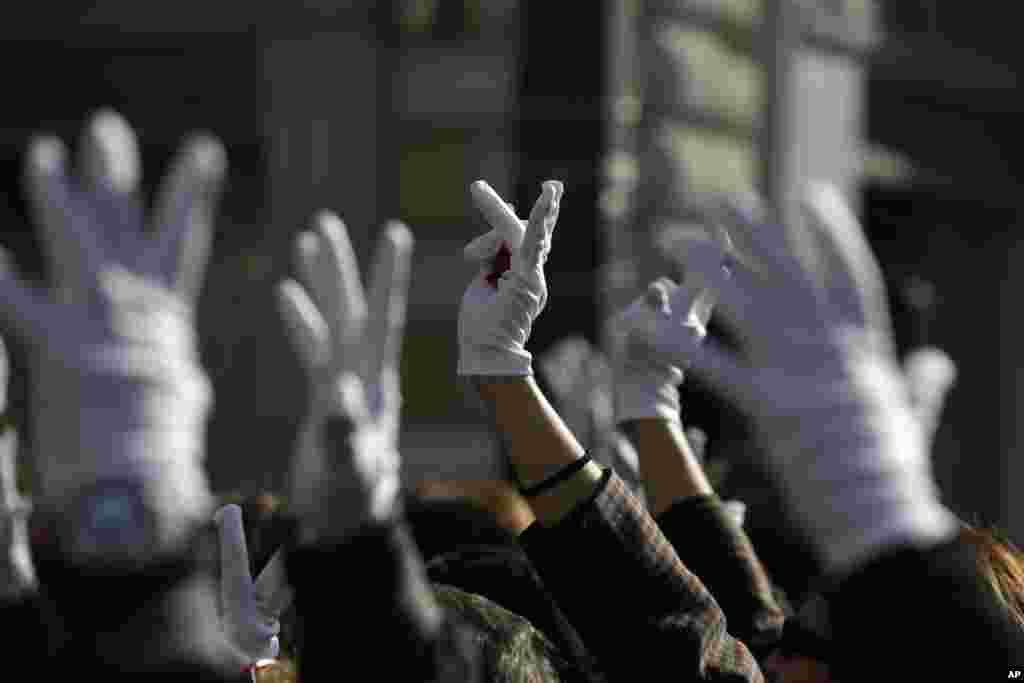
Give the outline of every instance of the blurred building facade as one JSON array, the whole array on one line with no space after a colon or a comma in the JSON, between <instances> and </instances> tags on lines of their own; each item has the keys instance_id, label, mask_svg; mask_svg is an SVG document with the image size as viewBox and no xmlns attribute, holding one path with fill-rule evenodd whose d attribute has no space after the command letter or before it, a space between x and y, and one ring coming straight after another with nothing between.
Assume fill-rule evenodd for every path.
<instances>
[{"instance_id":1,"label":"blurred building facade","mask_svg":"<svg viewBox=\"0 0 1024 683\"><path fill-rule=\"evenodd\" d=\"M668 266L660 249L681 231L701 229L707 200L719 193L758 189L776 201L806 177L836 181L860 207L891 282L903 344L930 342L946 348L962 368L936 448L936 467L945 495L958 510L1024 533L1024 509L1010 484L1021 473L1013 455L1024 434L1015 413L1022 386L1016 353L1024 338L1016 308L1021 250L1012 231L1020 202L1014 189L1017 57L1012 32L993 17L950 2L908 3L861 0L605 0L589 3L542 3L536 0L306 0L289 3L138 3L108 0L88 3L36 2L0 26L0 51L11 65L0 132L0 167L4 184L2 241L30 271L40 272L37 249L18 188L22 150L29 134L50 129L72 141L89 110L111 105L126 115L142 137L148 191L186 131L210 129L228 144L232 168L199 317L204 360L218 390L208 465L216 489L281 486L295 430L306 406L301 373L279 325L271 290L293 268L291 242L318 208L333 209L346 220L362 263L370 263L376 229L391 217L408 221L417 239L403 371L407 426L404 452L414 477L452 473L491 445L483 420L454 380L456 306L472 270L460 260L461 246L484 227L472 214L466 189L474 178L486 178L525 214L545 177L564 178L568 188L551 262L553 301L535 335L537 351L570 331L600 338L600 320ZM938 293L915 310L899 292Z\"/></svg>"}]
</instances>

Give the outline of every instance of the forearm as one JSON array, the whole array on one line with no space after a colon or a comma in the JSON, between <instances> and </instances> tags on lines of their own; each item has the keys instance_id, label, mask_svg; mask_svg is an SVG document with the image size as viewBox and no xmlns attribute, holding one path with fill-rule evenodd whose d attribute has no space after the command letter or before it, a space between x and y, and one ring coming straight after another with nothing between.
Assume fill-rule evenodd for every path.
<instances>
[{"instance_id":1,"label":"forearm","mask_svg":"<svg viewBox=\"0 0 1024 683\"><path fill-rule=\"evenodd\" d=\"M560 471L572 465L585 455L584 450L543 395L533 378L527 377L478 378L474 381L481 397L489 408L499 436L503 441L520 485L528 488L546 480ZM592 496L601 477L601 469L593 463L589 464L561 483L531 498L529 502L539 522L545 525L553 524L566 516L581 502Z\"/></svg>"},{"instance_id":2,"label":"forearm","mask_svg":"<svg viewBox=\"0 0 1024 683\"><path fill-rule=\"evenodd\" d=\"M730 520L718 501L702 467L690 448L678 421L648 418L623 421L622 429L640 454L641 471L652 514L686 567L700 577L725 612L732 633L752 645L776 640L781 633L783 614L772 595L770 581L749 540L741 528Z\"/></svg>"},{"instance_id":3,"label":"forearm","mask_svg":"<svg viewBox=\"0 0 1024 683\"><path fill-rule=\"evenodd\" d=\"M630 440L640 456L641 475L652 515L656 516L664 512L677 502L696 496L714 494L713 490L702 467L687 442L680 423L676 421L658 418L645 418L624 421L621 425L622 431Z\"/></svg>"}]
</instances>

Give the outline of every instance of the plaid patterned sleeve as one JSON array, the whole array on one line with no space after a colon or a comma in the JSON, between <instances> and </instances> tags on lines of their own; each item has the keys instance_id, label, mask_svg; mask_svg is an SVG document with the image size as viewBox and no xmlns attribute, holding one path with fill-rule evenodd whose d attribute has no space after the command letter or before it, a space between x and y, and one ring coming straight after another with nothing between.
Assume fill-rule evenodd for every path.
<instances>
[{"instance_id":1,"label":"plaid patterned sleeve","mask_svg":"<svg viewBox=\"0 0 1024 683\"><path fill-rule=\"evenodd\" d=\"M743 529L727 515L717 495L691 497L674 504L656 518L657 523L685 566L699 577L718 602L727 617L730 633L741 639L755 652L764 652L773 647L781 638L785 614L776 600L766 571L756 554L753 546Z\"/></svg>"},{"instance_id":2,"label":"plaid patterned sleeve","mask_svg":"<svg viewBox=\"0 0 1024 683\"><path fill-rule=\"evenodd\" d=\"M637 680L655 672L660 675L670 672L674 680L713 681L763 681L762 673L747 647L728 633L724 614L700 580L685 567L658 526L615 474L608 469L593 498L580 506L555 526L544 528L534 525L519 538L548 589L611 681Z\"/></svg>"}]
</instances>

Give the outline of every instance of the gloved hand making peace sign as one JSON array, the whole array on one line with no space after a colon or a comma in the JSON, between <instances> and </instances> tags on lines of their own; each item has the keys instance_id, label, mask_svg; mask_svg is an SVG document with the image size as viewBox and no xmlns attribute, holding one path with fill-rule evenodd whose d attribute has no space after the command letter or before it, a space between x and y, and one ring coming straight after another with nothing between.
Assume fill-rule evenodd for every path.
<instances>
[{"instance_id":1,"label":"gloved hand making peace sign","mask_svg":"<svg viewBox=\"0 0 1024 683\"><path fill-rule=\"evenodd\" d=\"M481 269L465 292L459 314L458 327L459 354L458 374L464 376L526 376L532 374L532 356L525 348L534 321L546 304L548 295L544 269L564 187L557 181L547 181L526 222L520 220L511 208L483 181L478 181L470 188L473 201L493 229L465 247L465 256L480 263ZM503 250L507 250L509 262L508 269L501 272Z\"/></svg>"},{"instance_id":2,"label":"gloved hand making peace sign","mask_svg":"<svg viewBox=\"0 0 1024 683\"><path fill-rule=\"evenodd\" d=\"M398 222L389 224L382 235L370 281L369 300L364 295L357 263L343 223L333 214L324 213L317 217L315 231L301 233L297 241L298 261L310 289L309 293L295 281L286 281L279 287L279 303L285 323L308 374L312 406L300 433L291 471L291 497L301 524L301 541L342 539L364 522L387 519L393 512L399 488L398 440L400 399L398 368L404 324L412 242L411 232Z\"/></svg>"}]
</instances>

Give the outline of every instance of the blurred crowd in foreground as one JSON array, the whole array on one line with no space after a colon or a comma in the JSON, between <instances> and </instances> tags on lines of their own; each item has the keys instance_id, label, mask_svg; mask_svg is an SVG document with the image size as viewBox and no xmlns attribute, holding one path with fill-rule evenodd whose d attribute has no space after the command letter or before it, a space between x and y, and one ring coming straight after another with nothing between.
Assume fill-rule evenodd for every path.
<instances>
[{"instance_id":1,"label":"blurred crowd in foreground","mask_svg":"<svg viewBox=\"0 0 1024 683\"><path fill-rule=\"evenodd\" d=\"M609 348L601 351L572 339L536 363L526 346L550 296L544 271L565 187L551 179L524 219L483 180L469 187L472 202L490 228L456 255L480 265L459 303L456 380L479 395L502 447L478 456L492 479L439 481L412 488L401 483L399 363L414 236L399 222L385 225L365 281L341 219L321 211L294 244L301 280L279 284L279 314L306 372L311 402L291 455L286 505L270 494L236 502L215 500L204 472L204 431L213 396L197 354L194 303L201 284L229 151L206 135L187 139L150 208L140 201L138 144L127 122L105 110L87 122L74 171L63 141L43 136L30 142L24 185L48 265L45 287L20 278L9 259L0 270L0 321L28 358L31 450L19 454L34 473L30 504L15 487L15 430L5 422L2 446L4 562L0 579L8 645L38 673L193 680L330 680L355 676L414 681L859 680L940 674L964 661L1004 677L1024 662L1024 575L1018 551L994 533L966 525L941 504L930 470L929 448L956 367L940 349L922 348L898 360L880 270L853 213L833 187L810 185L781 223L753 197L726 197L708 218L708 230L674 247L683 280L660 278L608 323ZM780 501L779 517L755 520L742 499L720 494L715 470L704 467L707 436L683 430L683 381L701 383L745 435L742 457L756 463ZM795 528L803 543L760 557L755 527ZM774 578L801 558L807 591L789 595ZM708 333L712 314L724 333Z\"/></svg>"}]
</instances>

